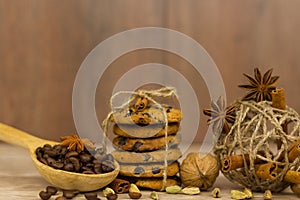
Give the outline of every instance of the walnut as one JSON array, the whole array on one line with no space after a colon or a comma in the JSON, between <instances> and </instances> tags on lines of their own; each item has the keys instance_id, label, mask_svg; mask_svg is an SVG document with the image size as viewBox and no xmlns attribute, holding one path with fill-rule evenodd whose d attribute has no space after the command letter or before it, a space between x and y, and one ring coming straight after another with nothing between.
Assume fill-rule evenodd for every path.
<instances>
[{"instance_id":1,"label":"walnut","mask_svg":"<svg viewBox=\"0 0 300 200\"><path fill-rule=\"evenodd\" d=\"M198 187L202 190L206 190L211 187L214 183L219 174L219 167L218 162L216 158L210 154L204 154L193 152L188 154L186 158L183 161L180 168L180 177L183 184L183 185L187 186Z\"/></svg>"}]
</instances>

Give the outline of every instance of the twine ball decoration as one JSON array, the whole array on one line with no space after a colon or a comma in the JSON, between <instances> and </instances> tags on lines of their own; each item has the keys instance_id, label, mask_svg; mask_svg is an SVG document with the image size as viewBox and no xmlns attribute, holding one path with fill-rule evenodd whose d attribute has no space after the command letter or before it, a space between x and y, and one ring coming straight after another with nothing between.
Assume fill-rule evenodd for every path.
<instances>
[{"instance_id":1,"label":"twine ball decoration","mask_svg":"<svg viewBox=\"0 0 300 200\"><path fill-rule=\"evenodd\" d=\"M300 176L297 172L300 171L300 159L296 156L291 155L293 151L294 143L298 144L296 148L300 148L299 135L300 137L300 118L298 113L287 105L285 110L272 107L271 101L262 101L258 102L252 101L238 101L235 103L236 111L236 119L228 133L222 132L216 142L214 152L222 166L223 175L232 182L255 191L264 191L269 189L274 192L280 192L291 184L291 182L300 181Z\"/></svg>"}]
</instances>

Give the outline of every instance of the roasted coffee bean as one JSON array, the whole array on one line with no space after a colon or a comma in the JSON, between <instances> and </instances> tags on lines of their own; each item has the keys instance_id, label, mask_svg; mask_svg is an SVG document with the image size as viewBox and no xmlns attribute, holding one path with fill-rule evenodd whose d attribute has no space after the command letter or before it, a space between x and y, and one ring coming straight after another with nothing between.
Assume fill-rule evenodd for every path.
<instances>
[{"instance_id":1,"label":"roasted coffee bean","mask_svg":"<svg viewBox=\"0 0 300 200\"><path fill-rule=\"evenodd\" d=\"M49 155L48 154L44 154L43 157L45 159L49 158Z\"/></svg>"},{"instance_id":2,"label":"roasted coffee bean","mask_svg":"<svg viewBox=\"0 0 300 200\"><path fill-rule=\"evenodd\" d=\"M105 156L103 159L104 160L100 160L103 162L104 161L114 161L114 159L112 155L111 154L108 154L106 155Z\"/></svg>"},{"instance_id":3,"label":"roasted coffee bean","mask_svg":"<svg viewBox=\"0 0 300 200\"><path fill-rule=\"evenodd\" d=\"M50 165L51 167L52 163L56 162L55 159L54 159L50 157L49 157L46 159L49 166Z\"/></svg>"},{"instance_id":4,"label":"roasted coffee bean","mask_svg":"<svg viewBox=\"0 0 300 200\"><path fill-rule=\"evenodd\" d=\"M39 161L46 165L48 165L47 160L44 158L40 158Z\"/></svg>"},{"instance_id":5,"label":"roasted coffee bean","mask_svg":"<svg viewBox=\"0 0 300 200\"><path fill-rule=\"evenodd\" d=\"M145 173L145 170L141 167L137 167L134 169L134 173L138 175L139 174Z\"/></svg>"},{"instance_id":6,"label":"roasted coffee bean","mask_svg":"<svg viewBox=\"0 0 300 200\"><path fill-rule=\"evenodd\" d=\"M113 194L111 193L106 196L107 200L114 200L118 199L118 195L117 194Z\"/></svg>"},{"instance_id":7,"label":"roasted coffee bean","mask_svg":"<svg viewBox=\"0 0 300 200\"><path fill-rule=\"evenodd\" d=\"M65 164L65 165L63 169L67 171L73 172L74 171L74 167L72 163L69 163Z\"/></svg>"},{"instance_id":8,"label":"roasted coffee bean","mask_svg":"<svg viewBox=\"0 0 300 200\"><path fill-rule=\"evenodd\" d=\"M50 193L43 191L42 190L39 194L39 195L42 200L46 200L50 199L51 195Z\"/></svg>"},{"instance_id":9,"label":"roasted coffee bean","mask_svg":"<svg viewBox=\"0 0 300 200\"><path fill-rule=\"evenodd\" d=\"M77 157L79 154L75 151L71 151L67 153L66 152L65 158L73 157Z\"/></svg>"},{"instance_id":10,"label":"roasted coffee bean","mask_svg":"<svg viewBox=\"0 0 300 200\"><path fill-rule=\"evenodd\" d=\"M50 166L56 169L62 169L64 166L65 165L61 162L54 161L56 162L51 163Z\"/></svg>"},{"instance_id":11,"label":"roasted coffee bean","mask_svg":"<svg viewBox=\"0 0 300 200\"><path fill-rule=\"evenodd\" d=\"M80 171L81 165L79 161L80 160L74 157L70 157L68 160L73 164L74 168L74 169L76 172Z\"/></svg>"},{"instance_id":12,"label":"roasted coffee bean","mask_svg":"<svg viewBox=\"0 0 300 200\"><path fill-rule=\"evenodd\" d=\"M81 173L86 174L96 174L91 170L85 170Z\"/></svg>"},{"instance_id":13,"label":"roasted coffee bean","mask_svg":"<svg viewBox=\"0 0 300 200\"><path fill-rule=\"evenodd\" d=\"M47 186L46 188L46 192L50 193L51 195L55 195L57 192L58 191L56 187L52 186Z\"/></svg>"},{"instance_id":14,"label":"roasted coffee bean","mask_svg":"<svg viewBox=\"0 0 300 200\"><path fill-rule=\"evenodd\" d=\"M37 158L42 158L43 154L43 151L41 147L38 147L35 152L37 156Z\"/></svg>"},{"instance_id":15,"label":"roasted coffee bean","mask_svg":"<svg viewBox=\"0 0 300 200\"><path fill-rule=\"evenodd\" d=\"M55 151L60 152L60 151L62 148L62 146L60 145L54 145L53 148Z\"/></svg>"},{"instance_id":16,"label":"roasted coffee bean","mask_svg":"<svg viewBox=\"0 0 300 200\"><path fill-rule=\"evenodd\" d=\"M67 147L62 147L60 151L59 152L62 156L66 155L66 154L68 151Z\"/></svg>"},{"instance_id":17,"label":"roasted coffee bean","mask_svg":"<svg viewBox=\"0 0 300 200\"><path fill-rule=\"evenodd\" d=\"M97 175L98 174L102 173L102 164L100 163L98 163L94 165L94 171Z\"/></svg>"},{"instance_id":18,"label":"roasted coffee bean","mask_svg":"<svg viewBox=\"0 0 300 200\"><path fill-rule=\"evenodd\" d=\"M114 163L112 161L108 160L106 161L104 161L101 166L102 171L105 173L113 171L115 168Z\"/></svg>"},{"instance_id":19,"label":"roasted coffee bean","mask_svg":"<svg viewBox=\"0 0 300 200\"><path fill-rule=\"evenodd\" d=\"M87 200L91 200L97 198L97 193L95 192L87 192L89 193L85 193L84 195Z\"/></svg>"},{"instance_id":20,"label":"roasted coffee bean","mask_svg":"<svg viewBox=\"0 0 300 200\"><path fill-rule=\"evenodd\" d=\"M82 166L81 168L83 171L87 170L91 170L92 172L92 169L86 166Z\"/></svg>"},{"instance_id":21,"label":"roasted coffee bean","mask_svg":"<svg viewBox=\"0 0 300 200\"><path fill-rule=\"evenodd\" d=\"M45 144L43 147L43 149L44 151L49 150L53 149L51 148L53 147L49 144Z\"/></svg>"},{"instance_id":22,"label":"roasted coffee bean","mask_svg":"<svg viewBox=\"0 0 300 200\"><path fill-rule=\"evenodd\" d=\"M91 169L95 166L94 165L93 163L87 163L86 166L87 167Z\"/></svg>"},{"instance_id":23,"label":"roasted coffee bean","mask_svg":"<svg viewBox=\"0 0 300 200\"><path fill-rule=\"evenodd\" d=\"M43 153L49 155L51 157L56 157L57 156L57 152L53 149L49 150L47 150Z\"/></svg>"},{"instance_id":24,"label":"roasted coffee bean","mask_svg":"<svg viewBox=\"0 0 300 200\"><path fill-rule=\"evenodd\" d=\"M74 190L63 190L63 196L67 198L68 199L70 199L76 196L79 192Z\"/></svg>"},{"instance_id":25,"label":"roasted coffee bean","mask_svg":"<svg viewBox=\"0 0 300 200\"><path fill-rule=\"evenodd\" d=\"M79 157L81 162L85 162L86 163L91 161L92 157L90 154L84 153L82 154L80 154Z\"/></svg>"},{"instance_id":26,"label":"roasted coffee bean","mask_svg":"<svg viewBox=\"0 0 300 200\"><path fill-rule=\"evenodd\" d=\"M58 145L54 145L52 148L48 143L42 147L38 147L35 152L38 160L44 164L45 164L56 169L61 169L66 171L82 173L87 174L104 173L113 171L115 169L113 156L110 154L105 154L105 149L101 148L96 150L101 158L101 160L96 158L96 157L91 155L87 149L79 153L75 151L70 151L64 146Z\"/></svg>"},{"instance_id":27,"label":"roasted coffee bean","mask_svg":"<svg viewBox=\"0 0 300 200\"><path fill-rule=\"evenodd\" d=\"M55 200L65 200L67 199L63 196L58 196L60 197L56 197Z\"/></svg>"},{"instance_id":28,"label":"roasted coffee bean","mask_svg":"<svg viewBox=\"0 0 300 200\"><path fill-rule=\"evenodd\" d=\"M100 161L96 159L95 159L91 162L94 164L101 164L101 161Z\"/></svg>"}]
</instances>

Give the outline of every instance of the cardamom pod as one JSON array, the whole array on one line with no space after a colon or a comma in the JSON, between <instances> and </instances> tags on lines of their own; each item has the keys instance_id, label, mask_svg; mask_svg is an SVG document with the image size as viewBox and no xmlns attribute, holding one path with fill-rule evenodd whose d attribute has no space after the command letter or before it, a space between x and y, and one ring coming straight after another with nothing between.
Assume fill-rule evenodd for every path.
<instances>
[{"instance_id":1,"label":"cardamom pod","mask_svg":"<svg viewBox=\"0 0 300 200\"><path fill-rule=\"evenodd\" d=\"M177 185L172 185L174 186L170 186L166 187L166 192L170 194L176 194L181 191L182 188L181 187Z\"/></svg>"},{"instance_id":2,"label":"cardamom pod","mask_svg":"<svg viewBox=\"0 0 300 200\"><path fill-rule=\"evenodd\" d=\"M192 195L200 194L200 189L197 187L187 187L181 190L181 192L185 194Z\"/></svg>"},{"instance_id":3,"label":"cardamom pod","mask_svg":"<svg viewBox=\"0 0 300 200\"><path fill-rule=\"evenodd\" d=\"M270 190L266 190L263 197L264 197L264 200L271 200L272 198L272 194Z\"/></svg>"},{"instance_id":4,"label":"cardamom pod","mask_svg":"<svg viewBox=\"0 0 300 200\"><path fill-rule=\"evenodd\" d=\"M221 198L221 193L220 188L214 188L212 192L212 196L215 198Z\"/></svg>"},{"instance_id":5,"label":"cardamom pod","mask_svg":"<svg viewBox=\"0 0 300 200\"><path fill-rule=\"evenodd\" d=\"M253 194L251 190L247 188L246 189L245 187L244 192L247 196L247 199L252 199L253 198Z\"/></svg>"},{"instance_id":6,"label":"cardamom pod","mask_svg":"<svg viewBox=\"0 0 300 200\"><path fill-rule=\"evenodd\" d=\"M136 185L134 184L130 184L129 192L128 194L131 199L137 199L141 198L142 195L140 191Z\"/></svg>"},{"instance_id":7,"label":"cardamom pod","mask_svg":"<svg viewBox=\"0 0 300 200\"><path fill-rule=\"evenodd\" d=\"M231 190L231 197L232 199L241 200L248 198L248 195L246 193L236 190Z\"/></svg>"},{"instance_id":8,"label":"cardamom pod","mask_svg":"<svg viewBox=\"0 0 300 200\"><path fill-rule=\"evenodd\" d=\"M103 194L106 198L108 194L115 194L114 190L108 187L107 187L103 190Z\"/></svg>"},{"instance_id":9,"label":"cardamom pod","mask_svg":"<svg viewBox=\"0 0 300 200\"><path fill-rule=\"evenodd\" d=\"M152 191L150 195L150 198L154 200L159 200L159 196L157 192L153 191Z\"/></svg>"}]
</instances>

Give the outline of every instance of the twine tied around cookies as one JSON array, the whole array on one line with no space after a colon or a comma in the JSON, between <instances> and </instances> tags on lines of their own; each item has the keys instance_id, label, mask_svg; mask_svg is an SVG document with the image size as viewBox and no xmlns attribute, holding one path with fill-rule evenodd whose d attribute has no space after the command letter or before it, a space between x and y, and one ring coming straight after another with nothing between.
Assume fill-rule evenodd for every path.
<instances>
[{"instance_id":1,"label":"twine tied around cookies","mask_svg":"<svg viewBox=\"0 0 300 200\"><path fill-rule=\"evenodd\" d=\"M153 98L158 97L170 97L175 96L177 99L178 97L175 87L164 87L157 89L153 90L149 90L127 91L120 91L114 94L110 99L110 106L112 111L111 111L103 121L102 123L102 127L104 132L103 141L103 146L106 147L106 142L109 122L115 113L124 109L124 108L128 107L131 102L135 99L141 97L139 98L144 98L151 102L155 105L162 111L163 115L164 122L165 147L164 168L163 175L163 184L161 189L162 191L165 189L167 181L167 175L168 159L167 161L168 153L168 123L167 114L162 104L159 103ZM114 107L113 105L113 101L114 99L123 94L127 94L131 95L129 99L121 105L119 106Z\"/></svg>"}]
</instances>

